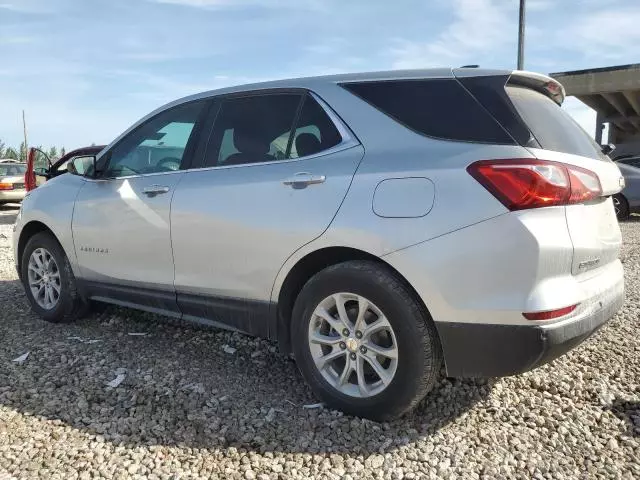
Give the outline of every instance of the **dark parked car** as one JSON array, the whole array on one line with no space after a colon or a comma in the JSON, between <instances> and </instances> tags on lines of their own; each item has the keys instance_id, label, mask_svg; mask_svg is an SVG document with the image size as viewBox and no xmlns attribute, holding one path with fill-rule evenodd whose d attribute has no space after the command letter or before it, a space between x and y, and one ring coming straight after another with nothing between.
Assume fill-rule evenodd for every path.
<instances>
[{"instance_id":1,"label":"dark parked car","mask_svg":"<svg viewBox=\"0 0 640 480\"><path fill-rule=\"evenodd\" d=\"M618 220L624 220L628 219L631 213L640 213L640 156L636 157L628 157L615 160L625 180L626 185L624 189L613 197L614 206Z\"/></svg>"}]
</instances>

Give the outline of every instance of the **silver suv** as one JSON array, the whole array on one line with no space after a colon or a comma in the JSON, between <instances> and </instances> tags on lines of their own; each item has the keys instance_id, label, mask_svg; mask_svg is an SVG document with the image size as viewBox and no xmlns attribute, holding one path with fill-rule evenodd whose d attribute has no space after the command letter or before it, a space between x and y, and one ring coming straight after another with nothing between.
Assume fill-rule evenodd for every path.
<instances>
[{"instance_id":1,"label":"silver suv","mask_svg":"<svg viewBox=\"0 0 640 480\"><path fill-rule=\"evenodd\" d=\"M23 203L15 228L14 245L17 268L33 310L48 322L70 321L87 311L93 301L107 302L274 339L284 353L293 353L303 375L321 400L346 412L379 420L396 417L414 406L433 387L443 368L448 376L501 376L521 373L556 358L588 337L620 308L623 300L623 271L618 257L621 239L611 197L622 188L620 170L559 106L565 95L561 85L549 77L528 72L469 69L440 69L296 79L224 89L181 99L156 110L121 135L87 164L77 165L30 193Z\"/></svg>"}]
</instances>

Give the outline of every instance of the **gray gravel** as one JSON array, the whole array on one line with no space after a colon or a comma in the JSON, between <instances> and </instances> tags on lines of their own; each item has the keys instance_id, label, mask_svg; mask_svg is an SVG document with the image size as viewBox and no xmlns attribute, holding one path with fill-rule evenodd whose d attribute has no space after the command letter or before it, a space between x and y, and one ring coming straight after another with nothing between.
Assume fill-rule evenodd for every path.
<instances>
[{"instance_id":1,"label":"gray gravel","mask_svg":"<svg viewBox=\"0 0 640 480\"><path fill-rule=\"evenodd\" d=\"M531 373L512 378L487 381L443 380L439 389L428 396L415 412L397 422L378 424L328 410L302 408L317 401L303 382L293 362L278 355L275 344L237 334L169 325L158 317L114 308L72 325L57 326L41 322L31 313L13 267L10 239L15 210L0 206L0 478L88 479L93 478L227 478L232 479L337 478L640 478L640 220L623 224L627 301L624 309L603 330L566 356ZM30 352L22 364L12 360Z\"/></svg>"}]
</instances>

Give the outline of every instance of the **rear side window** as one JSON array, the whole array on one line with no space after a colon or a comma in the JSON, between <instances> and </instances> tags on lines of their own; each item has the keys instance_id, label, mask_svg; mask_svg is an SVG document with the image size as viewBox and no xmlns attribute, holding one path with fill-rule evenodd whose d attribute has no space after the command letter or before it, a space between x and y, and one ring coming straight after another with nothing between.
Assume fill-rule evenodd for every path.
<instances>
[{"instance_id":1,"label":"rear side window","mask_svg":"<svg viewBox=\"0 0 640 480\"><path fill-rule=\"evenodd\" d=\"M315 99L310 94L272 93L267 94L226 99L222 101L220 112L216 118L213 130L212 143L215 154L208 154L206 166L217 166L247 164L269 162L309 156L325 151L341 143L342 139L338 130L328 115Z\"/></svg>"},{"instance_id":2,"label":"rear side window","mask_svg":"<svg viewBox=\"0 0 640 480\"><path fill-rule=\"evenodd\" d=\"M336 127L321 106L308 94L305 99L295 131L291 146L290 154L290 158L297 158L315 154L336 146L342 141L341 137Z\"/></svg>"},{"instance_id":3,"label":"rear side window","mask_svg":"<svg viewBox=\"0 0 640 480\"><path fill-rule=\"evenodd\" d=\"M599 159L606 159L597 143L579 126L567 112L563 110L552 100L545 95L529 88L511 86L507 86L506 91L518 112L542 148L559 152Z\"/></svg>"},{"instance_id":4,"label":"rear side window","mask_svg":"<svg viewBox=\"0 0 640 480\"><path fill-rule=\"evenodd\" d=\"M356 95L405 126L416 132L427 136L451 140L473 142L504 144L515 144L514 140L488 112L473 98L456 79L428 79L426 80L401 80L366 82L342 84L344 88Z\"/></svg>"},{"instance_id":5,"label":"rear side window","mask_svg":"<svg viewBox=\"0 0 640 480\"><path fill-rule=\"evenodd\" d=\"M282 160L287 157L288 138L293 127L296 115L303 97L298 94L282 93L231 98L223 100L220 111L214 124L213 143L218 146L217 153L207 161L207 166L213 166L247 164ZM277 140L286 131L286 141Z\"/></svg>"}]
</instances>

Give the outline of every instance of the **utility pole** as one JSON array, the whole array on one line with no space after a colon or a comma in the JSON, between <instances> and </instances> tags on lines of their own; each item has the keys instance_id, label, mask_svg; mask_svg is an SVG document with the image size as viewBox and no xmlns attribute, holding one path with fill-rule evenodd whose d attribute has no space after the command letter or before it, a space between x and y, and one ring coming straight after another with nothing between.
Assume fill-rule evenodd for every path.
<instances>
[{"instance_id":1,"label":"utility pole","mask_svg":"<svg viewBox=\"0 0 640 480\"><path fill-rule=\"evenodd\" d=\"M519 24L518 43L517 70L523 70L524 66L524 46L525 24L525 4L526 0L520 0L519 15Z\"/></svg>"},{"instance_id":2,"label":"utility pole","mask_svg":"<svg viewBox=\"0 0 640 480\"><path fill-rule=\"evenodd\" d=\"M28 149L27 132L25 116L25 112L26 111L22 110L23 128L24 137L25 153L25 157L24 161L26 162L27 161L28 153Z\"/></svg>"}]
</instances>

